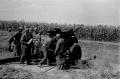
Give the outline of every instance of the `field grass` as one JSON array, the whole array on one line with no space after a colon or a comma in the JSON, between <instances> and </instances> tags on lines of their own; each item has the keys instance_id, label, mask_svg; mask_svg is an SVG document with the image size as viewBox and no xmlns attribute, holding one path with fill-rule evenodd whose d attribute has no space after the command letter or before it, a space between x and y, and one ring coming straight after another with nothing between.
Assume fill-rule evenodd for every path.
<instances>
[{"instance_id":1,"label":"field grass","mask_svg":"<svg viewBox=\"0 0 120 79\"><path fill-rule=\"evenodd\" d=\"M14 34L14 32L0 31L0 59L8 58L9 57L13 57L14 53L9 52L8 49L8 41L10 37Z\"/></svg>"},{"instance_id":2,"label":"field grass","mask_svg":"<svg viewBox=\"0 0 120 79\"><path fill-rule=\"evenodd\" d=\"M35 78L33 79L120 79L120 45L119 43L103 42L90 41L84 40L80 40L79 43L82 49L82 61L81 59L76 67L76 68L71 69L68 71L59 71L55 68L48 72L43 74L43 72L41 75L42 70L44 71L45 69L40 68L35 65L30 66L24 65L14 64L10 64L0 65L1 72L2 68L7 67L6 70L3 71L6 72L8 71L14 75L15 73L12 72L20 72L16 75L21 75L20 71L25 72L28 76L32 74L32 75L31 78L31 79ZM7 38L9 37L7 36L12 34L5 32L1 32L0 35L0 40ZM0 41L0 48L7 48L7 41L9 40L2 40L4 41ZM87 58L91 58L96 55L96 59L92 60L87 62L87 64L82 64L81 62L87 59ZM7 73L0 73L0 78L4 77L5 78L13 78L13 76L9 76L9 74L6 76L3 75ZM43 39L48 39L47 38L47 36L42 36ZM7 50L3 52L5 53L9 52ZM26 72L30 72L29 73L26 73ZM0 58L2 56L1 54ZM16 79L18 78L17 76ZM44 41L46 40L42 40Z\"/></svg>"}]
</instances>

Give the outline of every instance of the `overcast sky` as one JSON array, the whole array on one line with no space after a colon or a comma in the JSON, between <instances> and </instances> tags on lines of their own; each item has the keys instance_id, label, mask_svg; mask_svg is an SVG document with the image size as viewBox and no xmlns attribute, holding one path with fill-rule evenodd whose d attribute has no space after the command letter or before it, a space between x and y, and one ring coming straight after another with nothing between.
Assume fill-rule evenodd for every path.
<instances>
[{"instance_id":1,"label":"overcast sky","mask_svg":"<svg viewBox=\"0 0 120 79\"><path fill-rule=\"evenodd\" d=\"M118 1L120 0L0 0L0 20L19 20L32 21L43 22L47 22L52 23L50 22L57 23L62 23L75 24L73 23L82 24L88 24L92 25L101 24L115 25L119 25L120 23L119 24Z\"/></svg>"}]
</instances>

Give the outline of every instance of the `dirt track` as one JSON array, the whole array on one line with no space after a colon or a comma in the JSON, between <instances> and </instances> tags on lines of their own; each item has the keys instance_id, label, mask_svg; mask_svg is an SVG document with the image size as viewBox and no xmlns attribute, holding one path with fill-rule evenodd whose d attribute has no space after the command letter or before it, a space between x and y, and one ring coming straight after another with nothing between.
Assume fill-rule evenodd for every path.
<instances>
[{"instance_id":1,"label":"dirt track","mask_svg":"<svg viewBox=\"0 0 120 79\"><path fill-rule=\"evenodd\" d=\"M47 66L45 65L41 67L36 66L38 65L33 65L19 64L19 62L8 63L3 65L0 65L0 78L17 79L119 79L120 77L120 70L117 69L120 69L120 68L116 63L116 65L112 63L103 63L103 61L98 58L97 58L94 60L89 61L85 64L81 63L86 59L88 58L82 58L82 61L79 61L79 64L73 67L71 67L71 69L66 71L60 70L57 69L57 67L51 66Z\"/></svg>"}]
</instances>

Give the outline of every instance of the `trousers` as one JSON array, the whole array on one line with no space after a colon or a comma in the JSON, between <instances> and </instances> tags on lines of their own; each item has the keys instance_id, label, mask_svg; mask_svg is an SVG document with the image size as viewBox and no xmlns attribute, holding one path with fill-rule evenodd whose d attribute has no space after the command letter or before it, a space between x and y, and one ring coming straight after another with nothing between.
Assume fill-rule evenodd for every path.
<instances>
[{"instance_id":1,"label":"trousers","mask_svg":"<svg viewBox=\"0 0 120 79\"><path fill-rule=\"evenodd\" d=\"M20 45L15 45L15 56L20 56L21 54L21 45L19 44Z\"/></svg>"},{"instance_id":2,"label":"trousers","mask_svg":"<svg viewBox=\"0 0 120 79\"><path fill-rule=\"evenodd\" d=\"M22 63L24 63L26 60L28 65L29 63L30 65L30 61L31 49L32 47L27 46L23 46L22 49L22 53L20 61Z\"/></svg>"}]
</instances>

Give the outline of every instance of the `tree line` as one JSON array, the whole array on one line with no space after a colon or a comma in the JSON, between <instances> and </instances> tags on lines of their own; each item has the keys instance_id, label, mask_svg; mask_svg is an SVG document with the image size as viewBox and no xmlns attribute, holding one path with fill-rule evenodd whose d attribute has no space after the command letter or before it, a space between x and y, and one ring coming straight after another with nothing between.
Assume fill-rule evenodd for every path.
<instances>
[{"instance_id":1,"label":"tree line","mask_svg":"<svg viewBox=\"0 0 120 79\"><path fill-rule=\"evenodd\" d=\"M13 31L17 31L18 27L23 27L23 28L27 27L36 28L43 34L45 35L47 32L47 31L55 28L59 28L63 31L70 30L68 29L73 29L75 31L75 35L76 35L78 39L88 40L101 41L105 41L116 42L120 42L120 26L116 26L100 25L92 26L92 25L76 24L66 24L50 23L41 23L33 22L17 21L0 21L0 30L9 31L9 30Z\"/></svg>"}]
</instances>

